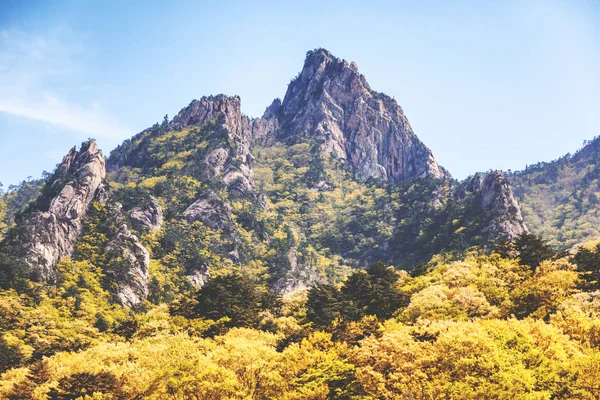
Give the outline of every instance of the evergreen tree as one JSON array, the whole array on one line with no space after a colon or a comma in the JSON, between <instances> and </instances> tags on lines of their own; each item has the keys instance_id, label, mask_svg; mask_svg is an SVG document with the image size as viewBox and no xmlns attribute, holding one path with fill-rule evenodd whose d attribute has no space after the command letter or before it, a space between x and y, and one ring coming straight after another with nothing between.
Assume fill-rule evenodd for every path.
<instances>
[{"instance_id":1,"label":"evergreen tree","mask_svg":"<svg viewBox=\"0 0 600 400\"><path fill-rule=\"evenodd\" d=\"M372 284L369 275L363 271L357 271L348 277L341 290L341 293L344 300L342 305L344 318L353 321L359 321L363 316L367 314L372 298L371 294Z\"/></svg>"},{"instance_id":2,"label":"evergreen tree","mask_svg":"<svg viewBox=\"0 0 600 400\"><path fill-rule=\"evenodd\" d=\"M323 328L328 327L331 323L340 317L340 312L339 291L335 286L326 284L317 284L308 291L308 296L306 304L307 309L306 316L308 321L313 323L314 327Z\"/></svg>"},{"instance_id":3,"label":"evergreen tree","mask_svg":"<svg viewBox=\"0 0 600 400\"><path fill-rule=\"evenodd\" d=\"M108 322L102 313L98 312L96 315L96 321L94 325L100 332L105 332L107 331L109 327L109 323Z\"/></svg>"},{"instance_id":4,"label":"evergreen tree","mask_svg":"<svg viewBox=\"0 0 600 400\"><path fill-rule=\"evenodd\" d=\"M219 276L209 280L199 291L196 299L198 303L195 307L196 313L202 317L214 320L218 320L222 318L227 317L231 319L227 326L234 327L257 327L260 321L260 312L264 309L262 303L263 297L258 285L246 278L238 274L234 273L229 275Z\"/></svg>"},{"instance_id":5,"label":"evergreen tree","mask_svg":"<svg viewBox=\"0 0 600 400\"><path fill-rule=\"evenodd\" d=\"M596 245L594 251L584 247L579 249L579 250L573 258L573 260L577 265L579 271L582 272L582 277L587 283L590 290L596 290L600 289L600 243Z\"/></svg>"},{"instance_id":6,"label":"evergreen tree","mask_svg":"<svg viewBox=\"0 0 600 400\"><path fill-rule=\"evenodd\" d=\"M160 129L162 133L166 133L168 130L169 121L168 114L166 114L163 119L162 124L161 123Z\"/></svg>"},{"instance_id":7,"label":"evergreen tree","mask_svg":"<svg viewBox=\"0 0 600 400\"><path fill-rule=\"evenodd\" d=\"M528 233L522 233L515 241L515 248L519 258L520 264L529 266L535 270L544 260L552 259L555 255L554 250L540 237L534 234Z\"/></svg>"},{"instance_id":8,"label":"evergreen tree","mask_svg":"<svg viewBox=\"0 0 600 400\"><path fill-rule=\"evenodd\" d=\"M389 267L382 263L378 262L371 266L368 271L369 278L371 282L370 299L367 311L368 315L375 315L380 318L389 318L403 303L403 297L394 286L399 278L398 273L391 267Z\"/></svg>"},{"instance_id":9,"label":"evergreen tree","mask_svg":"<svg viewBox=\"0 0 600 400\"><path fill-rule=\"evenodd\" d=\"M307 302L307 319L316 326L322 328L329 326L334 320L341 319L347 321L359 321L369 314L381 319L391 317L394 312L404 304L404 297L395 286L399 278L398 273L392 268L379 262L374 264L366 271L358 271L349 276L342 286L340 291L332 285L318 284L309 290Z\"/></svg>"},{"instance_id":10,"label":"evergreen tree","mask_svg":"<svg viewBox=\"0 0 600 400\"><path fill-rule=\"evenodd\" d=\"M403 297L395 287L399 277L397 272L392 268L385 265L384 263L379 262L372 265L366 272L362 271L355 272L345 281L341 290L342 298L342 313L344 318L353 321L358 321L367 315L374 315L380 318L389 318L403 303Z\"/></svg>"}]
</instances>

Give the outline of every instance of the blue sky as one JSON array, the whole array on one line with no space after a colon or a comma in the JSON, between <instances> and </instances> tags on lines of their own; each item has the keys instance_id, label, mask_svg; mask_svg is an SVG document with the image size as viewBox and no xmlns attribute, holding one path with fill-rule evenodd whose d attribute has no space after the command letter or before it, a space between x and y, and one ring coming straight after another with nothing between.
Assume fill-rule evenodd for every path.
<instances>
[{"instance_id":1,"label":"blue sky","mask_svg":"<svg viewBox=\"0 0 600 400\"><path fill-rule=\"evenodd\" d=\"M4 0L0 2L0 181L7 185L53 169L70 147L94 136L106 154L124 139L161 120L166 113L172 116L194 98L220 93L241 95L243 113L259 117L274 97L282 97L290 80L300 71L307 50L323 46L339 57L356 62L373 89L395 97L404 110L418 136L430 147L438 160L458 179L486 169L519 169L538 161L547 161L577 150L585 140L600 134L600 2L589 0L556 1L550 0L377 2L353 1L254 2L152 1L60 1Z\"/></svg>"}]
</instances>

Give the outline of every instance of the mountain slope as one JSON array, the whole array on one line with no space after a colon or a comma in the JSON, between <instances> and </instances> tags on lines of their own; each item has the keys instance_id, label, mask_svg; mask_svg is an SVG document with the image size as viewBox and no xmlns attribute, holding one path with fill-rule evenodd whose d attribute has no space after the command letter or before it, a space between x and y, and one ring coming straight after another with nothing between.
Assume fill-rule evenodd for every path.
<instances>
[{"instance_id":1,"label":"mountain slope","mask_svg":"<svg viewBox=\"0 0 600 400\"><path fill-rule=\"evenodd\" d=\"M587 239L600 236L600 138L595 138L574 155L567 155L555 161L533 165L522 171L513 173L508 176L517 198L522 208L523 215L527 224L532 231L545 237L556 247L568 248Z\"/></svg>"},{"instance_id":2,"label":"mountain slope","mask_svg":"<svg viewBox=\"0 0 600 400\"><path fill-rule=\"evenodd\" d=\"M136 205L131 200L155 196L164 207L166 236L172 238L195 223L217 237L212 245L203 240L196 246L215 257L180 258L178 265L193 283L203 283L211 272L259 264L265 266L272 287L284 292L319 281L339 279L348 266L357 267L380 260L409 269L441 251L462 250L471 245L482 245L502 237L511 238L526 230L508 185L501 173L478 175L461 184L449 179L449 174L436 163L431 153L414 134L400 107L389 97L372 91L354 64L335 58L324 49L308 52L302 72L289 86L283 103L277 100L266 110L263 118L251 119L241 114L239 97L212 96L193 101L172 120L145 130L113 151L108 161L109 177L116 188L116 195L126 208ZM167 258L171 251L163 246L154 252ZM182 239L178 237L173 245L182 246Z\"/></svg>"},{"instance_id":3,"label":"mountain slope","mask_svg":"<svg viewBox=\"0 0 600 400\"><path fill-rule=\"evenodd\" d=\"M114 150L106 162L93 139L69 151L54 173L10 191L0 202L0 234L6 233L0 244L0 399L116 399L215 398L324 399L437 398L466 399L497 398L598 398L600 359L600 245L591 242L574 257L562 257L530 234L495 252L490 250L497 240L517 238L528 230L506 175L500 171L477 173L461 182L452 179L413 133L399 106L384 95L372 92L353 64L337 59L323 49L309 52L302 74L291 83L283 103L275 100L260 119L243 116L239 97L219 95L194 100L173 118L144 130ZM533 194L555 190L557 205L565 191L596 189L596 145L577 156L511 176L528 202Z\"/></svg>"}]
</instances>

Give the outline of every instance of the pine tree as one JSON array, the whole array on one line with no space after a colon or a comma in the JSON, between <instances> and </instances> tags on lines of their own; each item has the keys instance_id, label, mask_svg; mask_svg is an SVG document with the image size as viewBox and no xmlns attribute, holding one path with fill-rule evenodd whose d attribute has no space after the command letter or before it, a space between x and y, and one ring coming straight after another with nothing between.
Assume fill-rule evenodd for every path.
<instances>
[{"instance_id":1,"label":"pine tree","mask_svg":"<svg viewBox=\"0 0 600 400\"><path fill-rule=\"evenodd\" d=\"M540 237L530 233L522 233L515 241L515 248L519 256L520 264L529 266L534 270L544 261L552 258L556 255L552 248Z\"/></svg>"},{"instance_id":2,"label":"pine tree","mask_svg":"<svg viewBox=\"0 0 600 400\"><path fill-rule=\"evenodd\" d=\"M583 247L579 250L573 258L573 260L577 265L579 271L582 272L582 277L587 283L589 287L589 290L596 290L600 289L600 242L593 250Z\"/></svg>"},{"instance_id":3,"label":"pine tree","mask_svg":"<svg viewBox=\"0 0 600 400\"><path fill-rule=\"evenodd\" d=\"M314 327L323 328L328 327L331 323L340 317L340 313L339 292L335 286L326 284L317 284L308 291L308 296L306 304L307 308L306 316L308 321L313 323Z\"/></svg>"},{"instance_id":4,"label":"pine tree","mask_svg":"<svg viewBox=\"0 0 600 400\"><path fill-rule=\"evenodd\" d=\"M257 327L260 321L260 313L263 309L262 303L263 297L258 285L243 276L234 273L229 275L219 276L209 280L199 291L197 297L198 304L195 306L195 310L199 316L217 321L218 320L225 317L231 318L227 326L234 327Z\"/></svg>"}]
</instances>

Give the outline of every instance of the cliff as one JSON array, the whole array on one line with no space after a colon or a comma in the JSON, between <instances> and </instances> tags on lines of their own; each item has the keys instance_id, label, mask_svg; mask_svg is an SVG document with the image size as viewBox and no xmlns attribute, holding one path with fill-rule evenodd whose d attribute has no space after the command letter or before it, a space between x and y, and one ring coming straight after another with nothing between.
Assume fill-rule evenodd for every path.
<instances>
[{"instance_id":1,"label":"cliff","mask_svg":"<svg viewBox=\"0 0 600 400\"><path fill-rule=\"evenodd\" d=\"M372 90L363 75L359 73L357 65L337 58L323 48L308 52L302 71L290 84L280 107L276 102L268 111L266 117L276 116L278 120L277 136L283 140L294 141L300 137L309 136L320 142L322 151L327 155L332 154L348 163L357 173L365 178L378 178L393 181L398 181L421 177L447 178L451 175L437 163L432 153L415 135L401 107L390 97Z\"/></svg>"}]
</instances>

